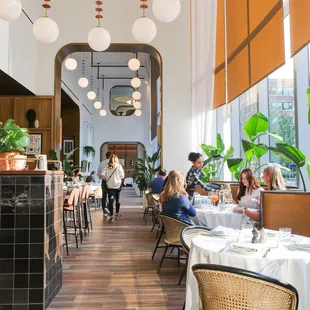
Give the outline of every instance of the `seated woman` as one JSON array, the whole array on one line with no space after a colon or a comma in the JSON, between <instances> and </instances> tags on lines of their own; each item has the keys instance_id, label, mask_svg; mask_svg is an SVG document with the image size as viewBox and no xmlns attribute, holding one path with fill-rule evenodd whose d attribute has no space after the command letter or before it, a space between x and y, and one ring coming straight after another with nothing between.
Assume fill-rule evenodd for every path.
<instances>
[{"instance_id":1,"label":"seated woman","mask_svg":"<svg viewBox=\"0 0 310 310\"><path fill-rule=\"evenodd\" d=\"M247 168L241 172L241 180L239 186L239 188L237 194L237 198L239 206L249 208L256 208L258 207L258 203L260 196L260 192L264 189L260 186L258 181L253 173L251 169Z\"/></svg>"},{"instance_id":2,"label":"seated woman","mask_svg":"<svg viewBox=\"0 0 310 310\"><path fill-rule=\"evenodd\" d=\"M286 190L286 189L280 168L277 164L271 164L266 167L263 172L263 178L265 185L267 185L268 190ZM232 212L242 212L253 220L256 221L260 221L260 214L255 212L250 211L245 207L235 207ZM259 206L259 202L258 200L258 204Z\"/></svg>"},{"instance_id":3,"label":"seated woman","mask_svg":"<svg viewBox=\"0 0 310 310\"><path fill-rule=\"evenodd\" d=\"M188 195L185 189L185 177L181 172L173 170L169 173L165 187L162 196L163 201L162 204L162 212L170 216L186 222L191 223L189 216L196 216L196 211L193 206L189 203Z\"/></svg>"}]
</instances>

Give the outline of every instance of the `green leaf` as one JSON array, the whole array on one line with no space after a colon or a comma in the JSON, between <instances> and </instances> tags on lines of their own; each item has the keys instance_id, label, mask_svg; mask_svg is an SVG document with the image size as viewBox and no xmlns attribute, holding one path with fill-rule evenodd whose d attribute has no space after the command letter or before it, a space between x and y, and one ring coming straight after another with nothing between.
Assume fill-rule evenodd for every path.
<instances>
[{"instance_id":1,"label":"green leaf","mask_svg":"<svg viewBox=\"0 0 310 310\"><path fill-rule=\"evenodd\" d=\"M218 155L222 153L225 149L225 146L221 136L218 132L216 135L216 145L217 153Z\"/></svg>"},{"instance_id":2,"label":"green leaf","mask_svg":"<svg viewBox=\"0 0 310 310\"><path fill-rule=\"evenodd\" d=\"M245 166L245 163L243 159L241 158L233 158L231 159L227 159L227 165L231 173L233 173L236 179L239 180L240 176L240 169Z\"/></svg>"},{"instance_id":3,"label":"green leaf","mask_svg":"<svg viewBox=\"0 0 310 310\"><path fill-rule=\"evenodd\" d=\"M310 88L307 88L307 95L308 103L307 101L308 107L308 123L310 126Z\"/></svg>"},{"instance_id":4,"label":"green leaf","mask_svg":"<svg viewBox=\"0 0 310 310\"><path fill-rule=\"evenodd\" d=\"M248 162L252 162L251 161L254 156L258 159L260 158L268 152L268 147L264 144L257 144L249 142L245 140L242 140L242 144L244 151L246 157Z\"/></svg>"},{"instance_id":5,"label":"green leaf","mask_svg":"<svg viewBox=\"0 0 310 310\"><path fill-rule=\"evenodd\" d=\"M276 147L269 147L269 150L273 152L275 154L279 156L285 161L289 163L293 162L294 163L299 167L299 168L304 166L306 162L306 158L302 151L296 147L283 143L278 143L277 142Z\"/></svg>"},{"instance_id":6,"label":"green leaf","mask_svg":"<svg viewBox=\"0 0 310 310\"><path fill-rule=\"evenodd\" d=\"M215 153L211 151L215 151L218 149L215 147L210 145L202 144L201 143L201 147L205 154L209 157L213 156L214 154Z\"/></svg>"},{"instance_id":7,"label":"green leaf","mask_svg":"<svg viewBox=\"0 0 310 310\"><path fill-rule=\"evenodd\" d=\"M309 179L310 179L310 157L308 158L307 167L307 171Z\"/></svg>"},{"instance_id":8,"label":"green leaf","mask_svg":"<svg viewBox=\"0 0 310 310\"><path fill-rule=\"evenodd\" d=\"M255 113L257 114L252 115L247 121L244 127L244 131L245 133L249 138L252 143L257 137L257 136L267 132L269 127L268 119L264 114L260 113Z\"/></svg>"},{"instance_id":9,"label":"green leaf","mask_svg":"<svg viewBox=\"0 0 310 310\"><path fill-rule=\"evenodd\" d=\"M272 137L279 142L284 142L284 138L276 134L270 133L265 133Z\"/></svg>"},{"instance_id":10,"label":"green leaf","mask_svg":"<svg viewBox=\"0 0 310 310\"><path fill-rule=\"evenodd\" d=\"M233 155L234 151L234 150L233 146L230 146L228 150L226 152L223 157L224 162Z\"/></svg>"}]
</instances>

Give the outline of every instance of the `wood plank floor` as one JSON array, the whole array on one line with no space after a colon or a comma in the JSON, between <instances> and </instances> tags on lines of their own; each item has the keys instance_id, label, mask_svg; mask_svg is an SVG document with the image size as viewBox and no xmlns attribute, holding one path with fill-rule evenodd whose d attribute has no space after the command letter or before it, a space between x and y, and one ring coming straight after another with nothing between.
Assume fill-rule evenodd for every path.
<instances>
[{"instance_id":1,"label":"wood plank floor","mask_svg":"<svg viewBox=\"0 0 310 310\"><path fill-rule=\"evenodd\" d=\"M151 258L155 241L155 232L151 233L151 217L149 217L148 225L144 225L142 203L142 199L136 197L132 188L125 188L122 193L121 210L122 218L114 223L105 223L101 210L92 212L95 231L85 238L83 244L77 251L73 245L73 239L70 249L70 257L64 256L63 288L50 306L48 310L63 309L85 309L89 310L98 309L121 310L125 309L132 310L161 310L165 309L178 310L182 309L185 296L185 284L177 285L183 265L178 268L176 260L165 260L160 276L156 274L156 269L161 256L160 249L153 262Z\"/></svg>"}]
</instances>

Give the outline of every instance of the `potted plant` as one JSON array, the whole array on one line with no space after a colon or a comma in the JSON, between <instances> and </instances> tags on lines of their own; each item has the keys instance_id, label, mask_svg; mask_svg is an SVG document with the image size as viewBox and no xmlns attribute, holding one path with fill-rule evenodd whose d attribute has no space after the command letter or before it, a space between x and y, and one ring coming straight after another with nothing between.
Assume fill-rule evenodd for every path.
<instances>
[{"instance_id":1,"label":"potted plant","mask_svg":"<svg viewBox=\"0 0 310 310\"><path fill-rule=\"evenodd\" d=\"M29 145L29 136L27 128L22 128L16 124L13 119L8 119L4 124L0 124L0 158L6 160L0 160L0 170L21 170L25 169L27 156L25 155L20 155L25 152L25 148ZM14 160L14 158L17 159L19 160Z\"/></svg>"},{"instance_id":2,"label":"potted plant","mask_svg":"<svg viewBox=\"0 0 310 310\"><path fill-rule=\"evenodd\" d=\"M93 159L95 156L96 151L95 150L92 146L84 146L83 150L84 152L84 154L87 158L88 160L88 158ZM88 161L88 172L89 170L91 161L92 160Z\"/></svg>"},{"instance_id":3,"label":"potted plant","mask_svg":"<svg viewBox=\"0 0 310 310\"><path fill-rule=\"evenodd\" d=\"M76 148L66 155L63 160L64 181L65 182L71 178L76 170L80 170L80 167L77 165L73 165L71 159L71 158L75 151L79 149L79 148L80 147Z\"/></svg>"}]
</instances>

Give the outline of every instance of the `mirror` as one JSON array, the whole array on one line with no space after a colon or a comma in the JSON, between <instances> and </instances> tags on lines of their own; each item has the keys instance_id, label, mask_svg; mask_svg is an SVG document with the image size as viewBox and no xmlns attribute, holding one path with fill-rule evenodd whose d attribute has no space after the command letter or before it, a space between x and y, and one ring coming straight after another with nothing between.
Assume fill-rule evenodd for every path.
<instances>
[{"instance_id":1,"label":"mirror","mask_svg":"<svg viewBox=\"0 0 310 310\"><path fill-rule=\"evenodd\" d=\"M115 86L111 88L110 93L110 110L113 115L118 116L129 116L134 114L135 110L135 109L132 102L132 95L135 90L135 89L130 86Z\"/></svg>"}]
</instances>

